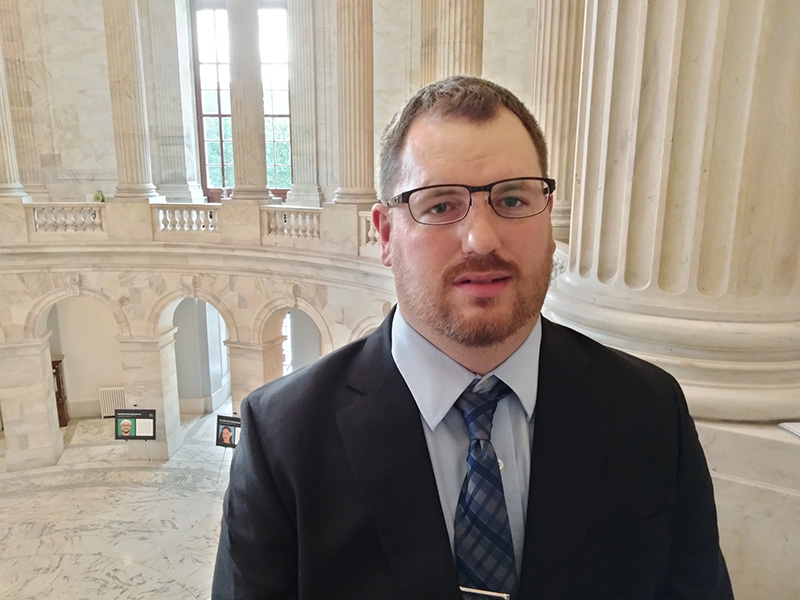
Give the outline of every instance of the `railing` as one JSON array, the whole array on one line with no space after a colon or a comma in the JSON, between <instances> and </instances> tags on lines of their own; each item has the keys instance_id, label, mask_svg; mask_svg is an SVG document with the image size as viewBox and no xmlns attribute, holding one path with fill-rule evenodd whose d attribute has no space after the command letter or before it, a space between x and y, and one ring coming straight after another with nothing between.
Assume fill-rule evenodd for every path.
<instances>
[{"instance_id":1,"label":"railing","mask_svg":"<svg viewBox=\"0 0 800 600\"><path fill-rule=\"evenodd\" d=\"M151 206L153 221L157 224L156 231L161 232L208 233L219 232L217 208L219 207L205 204L160 204Z\"/></svg>"},{"instance_id":2,"label":"railing","mask_svg":"<svg viewBox=\"0 0 800 600\"><path fill-rule=\"evenodd\" d=\"M371 211L358 211L359 229L358 233L359 237L359 254L363 256L372 257L380 257L380 245L379 234L372 221Z\"/></svg>"},{"instance_id":3,"label":"railing","mask_svg":"<svg viewBox=\"0 0 800 600\"><path fill-rule=\"evenodd\" d=\"M104 232L104 205L100 203L34 203L26 205L26 209L32 214L33 231L38 232Z\"/></svg>"},{"instance_id":4,"label":"railing","mask_svg":"<svg viewBox=\"0 0 800 600\"><path fill-rule=\"evenodd\" d=\"M289 208L279 205L277 206L267 206L262 209L266 214L267 219L266 236L271 237L320 240L320 222L321 208Z\"/></svg>"}]
</instances>

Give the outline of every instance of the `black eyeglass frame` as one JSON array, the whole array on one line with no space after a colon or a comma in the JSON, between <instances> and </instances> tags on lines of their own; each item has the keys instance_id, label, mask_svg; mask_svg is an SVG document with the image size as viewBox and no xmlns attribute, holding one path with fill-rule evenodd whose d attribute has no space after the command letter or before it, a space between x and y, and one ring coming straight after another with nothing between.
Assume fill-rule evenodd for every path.
<instances>
[{"instance_id":1,"label":"black eyeglass frame","mask_svg":"<svg viewBox=\"0 0 800 600\"><path fill-rule=\"evenodd\" d=\"M533 214L515 217L502 215L498 212L491 200L491 190L496 185L513 181L528 180L542 181L548 185L549 190L547 195L551 198L556 188L556 181L550 178L540 177L515 177L497 181L481 186L474 186L463 184L439 184L424 186L405 191L385 201L385 205L391 208L404 204L408 205L411 195L423 190L447 187L457 187L466 189L469 194L469 205L464 215L457 220L444 223L427 223L418 221L409 207L409 213L416 223L435 226L452 224L463 220L470 212L473 201L473 192L488 192L487 202L499 217L507 219L524 219L539 215L547 209L547 202L541 210Z\"/></svg>"}]
</instances>

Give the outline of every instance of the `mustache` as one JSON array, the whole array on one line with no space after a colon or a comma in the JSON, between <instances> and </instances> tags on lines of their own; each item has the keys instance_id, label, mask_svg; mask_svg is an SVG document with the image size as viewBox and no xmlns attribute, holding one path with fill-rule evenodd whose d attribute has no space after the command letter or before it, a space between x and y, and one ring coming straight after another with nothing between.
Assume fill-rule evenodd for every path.
<instances>
[{"instance_id":1,"label":"mustache","mask_svg":"<svg viewBox=\"0 0 800 600\"><path fill-rule=\"evenodd\" d=\"M504 271L513 277L517 277L520 273L520 269L517 264L506 260L493 253L486 255L470 255L458 263L451 266L446 269L443 275L444 281L451 281L458 278L462 273L469 272L484 272L497 270Z\"/></svg>"}]
</instances>

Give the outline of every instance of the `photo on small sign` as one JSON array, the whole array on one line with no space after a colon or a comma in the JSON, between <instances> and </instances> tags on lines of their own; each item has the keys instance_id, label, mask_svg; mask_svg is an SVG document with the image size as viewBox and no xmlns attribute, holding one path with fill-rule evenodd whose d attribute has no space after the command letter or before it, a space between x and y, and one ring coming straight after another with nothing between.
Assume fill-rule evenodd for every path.
<instances>
[{"instance_id":1,"label":"photo on small sign","mask_svg":"<svg viewBox=\"0 0 800 600\"><path fill-rule=\"evenodd\" d=\"M235 448L238 440L238 433L241 423L241 419L237 417L219 416L217 417L216 440L216 446Z\"/></svg>"},{"instance_id":2,"label":"photo on small sign","mask_svg":"<svg viewBox=\"0 0 800 600\"><path fill-rule=\"evenodd\" d=\"M115 439L120 440L156 440L156 435L155 425L156 421L156 411L153 409L115 409L114 413L115 421Z\"/></svg>"}]
</instances>

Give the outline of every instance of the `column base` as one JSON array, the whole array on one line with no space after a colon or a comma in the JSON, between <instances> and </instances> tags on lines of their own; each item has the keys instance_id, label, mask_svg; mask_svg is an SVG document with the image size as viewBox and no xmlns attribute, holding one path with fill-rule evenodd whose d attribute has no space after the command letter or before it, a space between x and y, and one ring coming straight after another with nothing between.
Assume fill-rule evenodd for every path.
<instances>
[{"instance_id":1,"label":"column base","mask_svg":"<svg viewBox=\"0 0 800 600\"><path fill-rule=\"evenodd\" d=\"M722 311L694 310L679 306L672 308L602 296L587 289L578 289L570 284L571 272L553 282L542 313L552 320L577 330L602 343L640 357L670 372L682 385L693 417L715 421L772 422L800 419L800 353L796 341L800 336L800 320L794 315L782 313L758 315L765 320L759 322L736 320L738 315Z\"/></svg>"},{"instance_id":2,"label":"column base","mask_svg":"<svg viewBox=\"0 0 800 600\"><path fill-rule=\"evenodd\" d=\"M286 200L286 204L290 206L316 207L321 207L323 202L323 196L319 186L315 184L294 184L291 189L287 192Z\"/></svg>"},{"instance_id":3,"label":"column base","mask_svg":"<svg viewBox=\"0 0 800 600\"><path fill-rule=\"evenodd\" d=\"M360 204L371 205L377 202L377 195L374 189L358 189L338 188L334 194L333 203L338 204Z\"/></svg>"}]
</instances>

